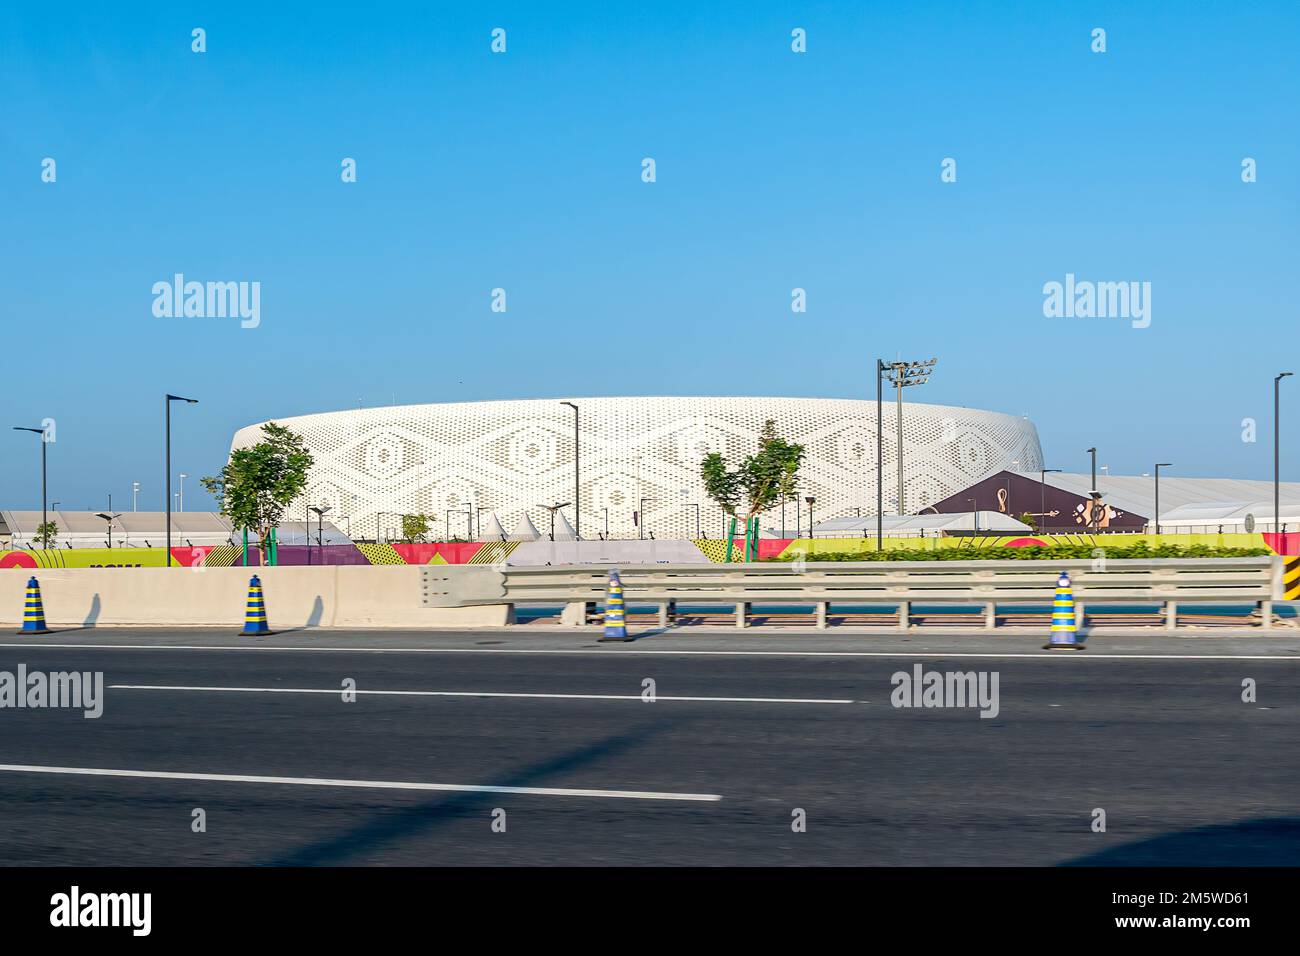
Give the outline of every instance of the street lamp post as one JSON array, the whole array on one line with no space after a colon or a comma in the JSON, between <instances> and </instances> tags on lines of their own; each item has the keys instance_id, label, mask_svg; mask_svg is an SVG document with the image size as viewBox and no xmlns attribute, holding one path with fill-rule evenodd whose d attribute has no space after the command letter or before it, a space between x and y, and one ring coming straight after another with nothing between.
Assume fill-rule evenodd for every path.
<instances>
[{"instance_id":1,"label":"street lamp post","mask_svg":"<svg viewBox=\"0 0 1300 956\"><path fill-rule=\"evenodd\" d=\"M1160 533L1159 485L1160 468L1165 467L1172 467L1172 463L1155 463L1154 480L1154 491L1155 533L1158 537Z\"/></svg>"},{"instance_id":2,"label":"street lamp post","mask_svg":"<svg viewBox=\"0 0 1300 956\"><path fill-rule=\"evenodd\" d=\"M809 507L809 537L811 541L814 537L813 528L813 508L816 499L812 496L806 496L805 500Z\"/></svg>"},{"instance_id":3,"label":"street lamp post","mask_svg":"<svg viewBox=\"0 0 1300 956\"><path fill-rule=\"evenodd\" d=\"M898 482L897 506L900 517L906 514L905 505L903 451L903 417L902 388L925 384L937 362L937 357L924 362L911 362L895 361L884 366L896 393L896 447Z\"/></svg>"},{"instance_id":4,"label":"street lamp post","mask_svg":"<svg viewBox=\"0 0 1300 956\"><path fill-rule=\"evenodd\" d=\"M138 493L140 489L140 485L139 482L133 482L132 492L133 496L133 512L138 512Z\"/></svg>"},{"instance_id":5,"label":"street lamp post","mask_svg":"<svg viewBox=\"0 0 1300 956\"><path fill-rule=\"evenodd\" d=\"M381 544L381 530L382 516L387 515L394 516L399 518L404 517L400 514L390 512L376 511L376 537L375 544ZM431 517L436 521L436 514Z\"/></svg>"},{"instance_id":6,"label":"street lamp post","mask_svg":"<svg viewBox=\"0 0 1300 956\"><path fill-rule=\"evenodd\" d=\"M555 513L571 503L557 503L553 505L538 504L538 507L548 510L550 517L550 531L549 536L551 541L554 542Z\"/></svg>"},{"instance_id":7,"label":"street lamp post","mask_svg":"<svg viewBox=\"0 0 1300 956\"><path fill-rule=\"evenodd\" d=\"M973 498L967 498L966 501L972 504L973 528L973 533L978 533L978 518L977 499Z\"/></svg>"},{"instance_id":8,"label":"street lamp post","mask_svg":"<svg viewBox=\"0 0 1300 956\"><path fill-rule=\"evenodd\" d=\"M700 508L698 503L687 503L686 506L694 508L696 517L696 540L700 540Z\"/></svg>"},{"instance_id":9,"label":"street lamp post","mask_svg":"<svg viewBox=\"0 0 1300 956\"><path fill-rule=\"evenodd\" d=\"M170 567L172 562L171 551L171 504L172 494L171 489L170 414L171 402L180 401L190 404L197 404L197 400L168 394L165 397L165 469L166 473L165 484L165 524L166 528L165 539L165 566Z\"/></svg>"},{"instance_id":10,"label":"street lamp post","mask_svg":"<svg viewBox=\"0 0 1300 956\"><path fill-rule=\"evenodd\" d=\"M47 442L45 428L33 428L14 426L14 430L30 432L41 435L42 497L42 525L41 529L43 547L48 550L49 540L48 515L47 478L47 457L46 448Z\"/></svg>"},{"instance_id":11,"label":"street lamp post","mask_svg":"<svg viewBox=\"0 0 1300 956\"><path fill-rule=\"evenodd\" d=\"M1047 533L1046 528L1046 520L1047 516L1045 508L1045 475L1048 473L1061 473L1063 469L1049 469L1041 468L1040 473L1040 520L1043 526L1042 533Z\"/></svg>"},{"instance_id":12,"label":"street lamp post","mask_svg":"<svg viewBox=\"0 0 1300 956\"><path fill-rule=\"evenodd\" d=\"M575 491L573 505L575 509L575 537L581 540L580 525L581 520L580 507L579 453L579 408L574 402L563 401L559 403L573 409L574 417L574 459Z\"/></svg>"},{"instance_id":13,"label":"street lamp post","mask_svg":"<svg viewBox=\"0 0 1300 956\"><path fill-rule=\"evenodd\" d=\"M1280 519L1280 381L1284 378L1292 375L1291 371L1277 374L1274 379L1274 423L1275 427L1274 456L1274 498L1275 512L1274 533L1281 534ZM1278 539L1280 545L1282 539Z\"/></svg>"},{"instance_id":14,"label":"street lamp post","mask_svg":"<svg viewBox=\"0 0 1300 956\"><path fill-rule=\"evenodd\" d=\"M652 502L658 500L653 498L640 498L640 509L638 515L638 539L642 539L644 535L645 521L645 504L648 500Z\"/></svg>"},{"instance_id":15,"label":"street lamp post","mask_svg":"<svg viewBox=\"0 0 1300 956\"><path fill-rule=\"evenodd\" d=\"M1096 447L1092 447L1086 450L1091 456L1091 488L1090 492L1091 500L1090 505L1089 520L1093 527L1093 533L1096 534L1098 530L1097 523L1097 501L1098 497L1096 475L1097 468L1096 459L1097 451Z\"/></svg>"},{"instance_id":16,"label":"street lamp post","mask_svg":"<svg viewBox=\"0 0 1300 956\"><path fill-rule=\"evenodd\" d=\"M110 506L109 512L105 513L97 513L97 516L107 521L108 542L108 549L112 550L112 521L122 516L117 513L113 513Z\"/></svg>"},{"instance_id":17,"label":"street lamp post","mask_svg":"<svg viewBox=\"0 0 1300 956\"><path fill-rule=\"evenodd\" d=\"M903 478L902 437L902 388L925 384L937 361L936 357L924 362L908 362L898 361L887 363L880 359L876 359L877 397L877 467L876 471L877 491L877 549L881 549L883 544L883 376L887 373L896 389L897 407L897 425L896 454L898 458L898 484L897 505L899 516L904 514L905 504Z\"/></svg>"},{"instance_id":18,"label":"street lamp post","mask_svg":"<svg viewBox=\"0 0 1300 956\"><path fill-rule=\"evenodd\" d=\"M317 543L318 549L323 549L323 518L325 514L332 510L330 506L322 506L318 507L311 507L310 510L316 514L318 518L318 530Z\"/></svg>"},{"instance_id":19,"label":"street lamp post","mask_svg":"<svg viewBox=\"0 0 1300 956\"><path fill-rule=\"evenodd\" d=\"M882 480L883 458L882 401L882 388L883 374L885 367L883 361L876 359L877 407L876 411L877 423L877 450L876 461L877 507L877 552L881 551L883 547L883 484Z\"/></svg>"}]
</instances>

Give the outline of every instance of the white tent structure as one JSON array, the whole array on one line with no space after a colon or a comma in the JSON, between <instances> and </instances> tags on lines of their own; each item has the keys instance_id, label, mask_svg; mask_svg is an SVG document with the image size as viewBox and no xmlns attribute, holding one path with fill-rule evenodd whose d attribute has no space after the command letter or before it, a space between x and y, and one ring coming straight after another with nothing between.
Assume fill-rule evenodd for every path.
<instances>
[{"instance_id":1,"label":"white tent structure","mask_svg":"<svg viewBox=\"0 0 1300 956\"><path fill-rule=\"evenodd\" d=\"M1255 533L1275 532L1280 524L1293 532L1300 528L1300 482L1281 482L1278 487L1280 502L1278 520L1275 525L1273 504L1274 484L1267 480L1187 477L1168 472L1160 474L1160 531L1171 533L1215 533L1246 532L1246 524L1253 524ZM1128 476L1102 474L1097 477L1096 486L1106 503L1147 520L1146 531L1153 533L1155 529L1155 481L1152 475ZM1058 488L1083 498L1088 496L1092 484L1091 473L1050 473L1045 476L1047 486ZM1037 481L1043 475L1033 471L1017 473ZM1246 522L1246 515L1253 515L1253 522Z\"/></svg>"},{"instance_id":2,"label":"white tent structure","mask_svg":"<svg viewBox=\"0 0 1300 956\"><path fill-rule=\"evenodd\" d=\"M1274 505L1272 499L1241 502L1206 502L1183 505L1169 509L1163 509L1159 519L1160 531L1164 534L1191 533L1231 533L1270 532L1274 531ZM1300 501L1283 499L1279 504L1278 524L1290 530L1300 529ZM1154 520L1147 525L1148 531L1154 532Z\"/></svg>"},{"instance_id":3,"label":"white tent structure","mask_svg":"<svg viewBox=\"0 0 1300 956\"><path fill-rule=\"evenodd\" d=\"M242 544L242 529L235 529L230 520L219 513L189 511L171 513L172 546L217 546ZM57 549L82 548L108 547L110 522L94 511L76 511L59 509L45 512L58 529L51 541ZM166 538L166 512L125 512L111 515L112 548L163 548ZM0 510L0 548L29 549L43 546L37 533L42 517L41 510ZM327 519L321 524L314 519L310 522L281 522L276 533L279 542L286 545L316 543L318 535L324 544L348 544L352 540ZM257 533L250 530L250 541L258 542Z\"/></svg>"},{"instance_id":4,"label":"white tent structure","mask_svg":"<svg viewBox=\"0 0 1300 956\"><path fill-rule=\"evenodd\" d=\"M560 510L555 513L555 522L554 541L577 541L577 535L572 525Z\"/></svg>"},{"instance_id":5,"label":"white tent structure","mask_svg":"<svg viewBox=\"0 0 1300 956\"><path fill-rule=\"evenodd\" d=\"M494 511L490 516L490 518L485 529L481 528L478 540L484 542L498 542L507 540L507 536L505 531Z\"/></svg>"},{"instance_id":6,"label":"white tent structure","mask_svg":"<svg viewBox=\"0 0 1300 956\"><path fill-rule=\"evenodd\" d=\"M882 537L944 536L954 534L1031 534L1032 530L1029 526L1005 514L993 511L934 513L906 516L884 516L881 520ZM877 525L875 516L833 518L814 525L812 536L827 538L875 537Z\"/></svg>"},{"instance_id":7,"label":"white tent structure","mask_svg":"<svg viewBox=\"0 0 1300 956\"><path fill-rule=\"evenodd\" d=\"M520 521L516 525L515 530L508 536L507 540L524 542L540 540L541 536L529 518L526 513L521 515Z\"/></svg>"}]
</instances>

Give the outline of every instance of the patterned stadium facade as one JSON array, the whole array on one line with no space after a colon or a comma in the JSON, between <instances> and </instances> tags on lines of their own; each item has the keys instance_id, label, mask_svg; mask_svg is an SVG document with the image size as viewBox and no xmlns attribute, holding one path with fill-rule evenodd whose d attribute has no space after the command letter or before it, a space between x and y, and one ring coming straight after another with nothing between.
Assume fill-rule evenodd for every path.
<instances>
[{"instance_id":1,"label":"patterned stadium facade","mask_svg":"<svg viewBox=\"0 0 1300 956\"><path fill-rule=\"evenodd\" d=\"M289 517L306 516L309 506L329 506L329 518L357 538L388 537L404 512L435 515L434 535L466 537L472 513L485 525L494 512L508 533L527 515L544 535L550 526L545 505L574 501L574 412L557 398L397 406L321 413L274 420L302 434L315 459L305 496L291 506ZM608 526L611 537L637 537L633 516L644 498L644 531L659 539L696 537L696 504L703 537L721 537L725 516L704 494L698 468L705 454L719 450L734 464L755 450L764 421L772 419L783 436L807 448L798 488L800 502L813 496L815 520L876 512L876 405L874 401L806 398L640 397L572 399L579 407L581 536L593 539ZM969 408L903 403L902 422L905 506L913 513L1003 469L1038 470L1042 462L1036 427L1025 418ZM897 410L892 401L882 409L885 514L897 513ZM257 443L262 424L239 429L231 450ZM781 506L763 516L762 527L782 530ZM786 506L784 526L790 537L796 528L795 503ZM802 528L807 528L807 506L803 504ZM572 506L563 511L573 521Z\"/></svg>"}]
</instances>

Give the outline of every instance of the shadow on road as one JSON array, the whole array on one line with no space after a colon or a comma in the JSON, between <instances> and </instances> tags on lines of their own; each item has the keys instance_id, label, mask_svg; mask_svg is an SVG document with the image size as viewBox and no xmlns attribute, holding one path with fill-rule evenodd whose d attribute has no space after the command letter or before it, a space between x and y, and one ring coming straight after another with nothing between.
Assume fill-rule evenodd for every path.
<instances>
[{"instance_id":1,"label":"shadow on road","mask_svg":"<svg viewBox=\"0 0 1300 956\"><path fill-rule=\"evenodd\" d=\"M301 866L346 865L350 857L365 854L387 843L438 827L452 819L464 808L482 805L485 800L505 799L508 795L475 792L436 798L417 806L386 812L381 818L300 849L286 857L268 863L274 866ZM635 731L606 738L523 768L502 779L490 781L491 786L530 787L544 786L549 778L589 764L647 741L674 723L672 719L662 719Z\"/></svg>"},{"instance_id":2,"label":"shadow on road","mask_svg":"<svg viewBox=\"0 0 1300 956\"><path fill-rule=\"evenodd\" d=\"M1194 866L1217 867L1254 866L1300 866L1300 817L1247 819L1231 824L1210 826L1160 835L1156 837L1100 851L1062 864L1066 866Z\"/></svg>"}]
</instances>

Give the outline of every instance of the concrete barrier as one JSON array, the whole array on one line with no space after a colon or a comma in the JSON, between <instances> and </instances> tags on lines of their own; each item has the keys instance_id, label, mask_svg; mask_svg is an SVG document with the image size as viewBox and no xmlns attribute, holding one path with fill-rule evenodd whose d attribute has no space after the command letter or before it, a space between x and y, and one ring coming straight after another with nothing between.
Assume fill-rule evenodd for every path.
<instances>
[{"instance_id":1,"label":"concrete barrier","mask_svg":"<svg viewBox=\"0 0 1300 956\"><path fill-rule=\"evenodd\" d=\"M261 579L272 630L311 627L470 627L512 624L513 612L509 605L489 605L459 608L430 608L423 605L420 566L299 566L295 567L170 569L164 568L43 569L36 571L50 627L125 625L224 626L237 630L242 624L249 580L254 569ZM28 573L0 573L0 624L20 625Z\"/></svg>"}]
</instances>

